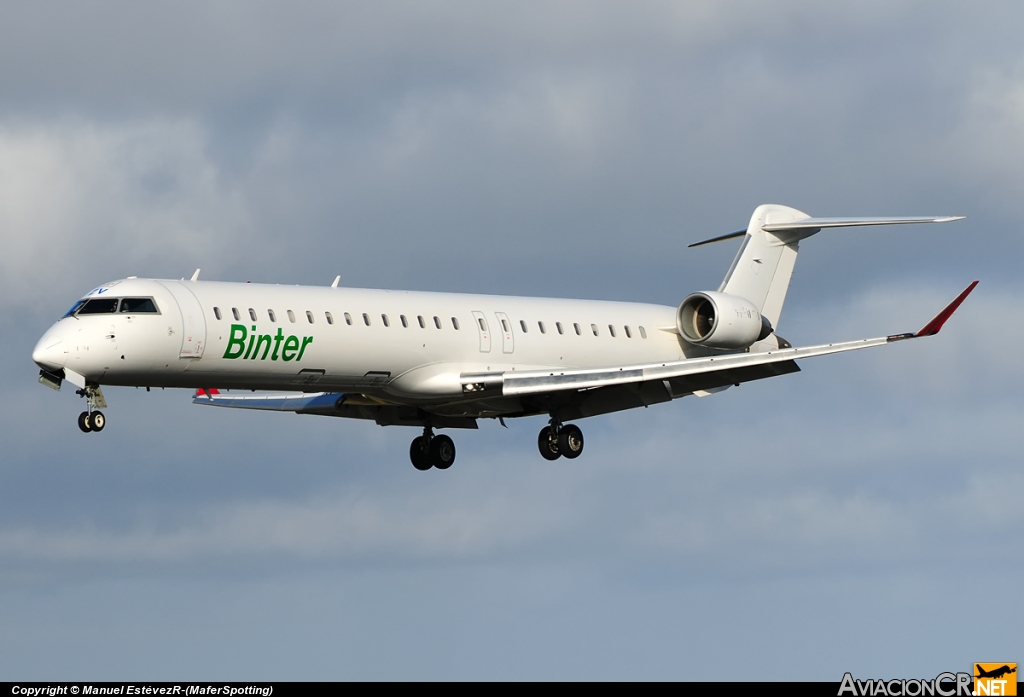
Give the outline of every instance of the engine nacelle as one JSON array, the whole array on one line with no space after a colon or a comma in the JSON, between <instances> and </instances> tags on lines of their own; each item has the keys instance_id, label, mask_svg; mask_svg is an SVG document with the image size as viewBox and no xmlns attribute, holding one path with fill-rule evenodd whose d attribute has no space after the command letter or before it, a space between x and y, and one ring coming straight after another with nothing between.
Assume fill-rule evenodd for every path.
<instances>
[{"instance_id":1,"label":"engine nacelle","mask_svg":"<svg viewBox=\"0 0 1024 697\"><path fill-rule=\"evenodd\" d=\"M755 306L744 298L719 292L700 292L689 295L681 304L677 312L677 330L688 343L714 348L731 349L747 348L757 341L766 338L773 330L769 321L762 316Z\"/></svg>"}]
</instances>

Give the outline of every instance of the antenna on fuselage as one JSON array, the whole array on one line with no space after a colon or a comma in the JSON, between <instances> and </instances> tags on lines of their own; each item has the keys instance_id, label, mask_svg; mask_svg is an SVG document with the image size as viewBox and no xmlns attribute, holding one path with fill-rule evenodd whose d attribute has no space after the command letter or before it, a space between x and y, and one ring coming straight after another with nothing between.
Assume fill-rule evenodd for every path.
<instances>
[{"instance_id":1,"label":"antenna on fuselage","mask_svg":"<svg viewBox=\"0 0 1024 697\"><path fill-rule=\"evenodd\" d=\"M190 279L192 281L196 281L198 280L201 269L199 268L198 267Z\"/></svg>"},{"instance_id":2,"label":"antenna on fuselage","mask_svg":"<svg viewBox=\"0 0 1024 697\"><path fill-rule=\"evenodd\" d=\"M331 285L332 288L337 288L339 284L341 277L340 275L336 276L336 277Z\"/></svg>"}]
</instances>

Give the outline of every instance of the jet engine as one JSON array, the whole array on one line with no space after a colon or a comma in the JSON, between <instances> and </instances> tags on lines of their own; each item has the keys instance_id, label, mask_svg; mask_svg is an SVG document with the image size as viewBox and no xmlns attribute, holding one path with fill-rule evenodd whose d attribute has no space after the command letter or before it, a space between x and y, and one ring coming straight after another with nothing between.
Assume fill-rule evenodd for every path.
<instances>
[{"instance_id":1,"label":"jet engine","mask_svg":"<svg viewBox=\"0 0 1024 697\"><path fill-rule=\"evenodd\" d=\"M769 321L762 316L755 306L744 298L719 292L696 292L684 299L677 312L677 330L688 343L720 349L744 349L771 334L773 329Z\"/></svg>"}]
</instances>

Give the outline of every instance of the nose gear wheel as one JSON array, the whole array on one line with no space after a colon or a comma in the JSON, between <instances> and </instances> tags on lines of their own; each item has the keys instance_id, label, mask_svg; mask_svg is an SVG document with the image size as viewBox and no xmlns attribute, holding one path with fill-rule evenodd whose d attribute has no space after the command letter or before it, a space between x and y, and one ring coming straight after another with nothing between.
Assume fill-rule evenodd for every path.
<instances>
[{"instance_id":1,"label":"nose gear wheel","mask_svg":"<svg viewBox=\"0 0 1024 697\"><path fill-rule=\"evenodd\" d=\"M98 432L102 431L105 425L105 417L103 413L99 411L87 411L81 413L78 418L78 427L84 432Z\"/></svg>"},{"instance_id":2,"label":"nose gear wheel","mask_svg":"<svg viewBox=\"0 0 1024 697\"><path fill-rule=\"evenodd\" d=\"M87 410L81 413L78 418L78 427L85 433L102 431L105 426L105 415L99 409L108 407L101 389L98 385L91 384L82 389L77 390L76 394L87 399Z\"/></svg>"}]
</instances>

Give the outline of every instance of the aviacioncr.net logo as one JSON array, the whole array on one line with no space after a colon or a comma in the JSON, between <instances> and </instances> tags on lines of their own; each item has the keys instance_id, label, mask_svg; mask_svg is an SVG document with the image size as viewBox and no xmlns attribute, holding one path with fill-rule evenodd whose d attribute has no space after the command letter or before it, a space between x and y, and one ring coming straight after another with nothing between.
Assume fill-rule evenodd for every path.
<instances>
[{"instance_id":1,"label":"aviacioncr.net logo","mask_svg":"<svg viewBox=\"0 0 1024 697\"><path fill-rule=\"evenodd\" d=\"M932 680L918 679L900 679L882 680L878 679L856 680L848 671L843 677L838 696L850 695L854 697L872 697L876 696L901 697L972 697L971 681L972 677L970 673L962 672L942 672Z\"/></svg>"}]
</instances>

